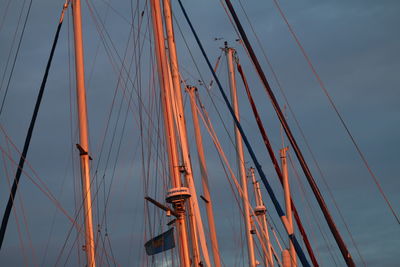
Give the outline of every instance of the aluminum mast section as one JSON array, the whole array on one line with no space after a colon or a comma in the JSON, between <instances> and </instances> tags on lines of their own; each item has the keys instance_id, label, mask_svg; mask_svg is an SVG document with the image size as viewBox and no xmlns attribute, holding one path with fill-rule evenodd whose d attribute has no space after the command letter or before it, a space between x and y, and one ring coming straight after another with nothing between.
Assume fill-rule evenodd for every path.
<instances>
[{"instance_id":1,"label":"aluminum mast section","mask_svg":"<svg viewBox=\"0 0 400 267\"><path fill-rule=\"evenodd\" d=\"M238 128L234 125L235 131L236 148L237 160L237 164L239 165L239 169L241 178L241 184L243 192L242 198L243 202L244 217L246 233L246 236L248 251L249 267L256 267L256 261L254 251L254 242L253 237L251 231L251 221L249 207L247 180L246 170L244 160L244 156L242 138ZM228 47L226 41L224 49L227 57L227 61L229 74L229 82L231 93L231 100L234 112L236 117L239 122L240 120L239 111L236 88L235 72L233 62L233 53L236 51L232 48Z\"/></svg>"},{"instance_id":2,"label":"aluminum mast section","mask_svg":"<svg viewBox=\"0 0 400 267\"><path fill-rule=\"evenodd\" d=\"M264 73L252 47L237 15L230 0L225 0L228 9L237 27L244 45L252 61L268 95L271 100L278 117L291 144L298 159L303 171L319 205L334 238L341 252L343 258L349 267L354 267L355 265L350 252L347 247L330 213L323 197L303 156L298 145L293 135L271 88Z\"/></svg>"},{"instance_id":3,"label":"aluminum mast section","mask_svg":"<svg viewBox=\"0 0 400 267\"><path fill-rule=\"evenodd\" d=\"M242 77L242 78L251 107L252 107L253 113L256 119L257 124L266 147L271 160L273 164L279 180L283 187L283 176L277 160L266 132L258 112L257 107L256 107L248 85L243 71L241 65L237 62L237 68ZM319 265L317 261L310 243L299 216L296 207L291 199L291 204L295 220L296 220L298 228L302 236L304 243L309 254L311 260L314 266L314 267L318 267Z\"/></svg>"},{"instance_id":4,"label":"aluminum mast section","mask_svg":"<svg viewBox=\"0 0 400 267\"><path fill-rule=\"evenodd\" d=\"M205 203L208 220L208 224L210 232L210 238L212 247L214 262L214 266L219 267L221 266L221 262L220 258L218 242L217 238L213 212L212 203L209 186L206 161L204 153L203 144L199 122L195 95L197 88L195 87L186 87L190 97L190 101L195 135L197 149L200 168L202 179L203 192L205 200Z\"/></svg>"},{"instance_id":5,"label":"aluminum mast section","mask_svg":"<svg viewBox=\"0 0 400 267\"><path fill-rule=\"evenodd\" d=\"M176 102L177 122L181 147L182 157L182 167L186 181L192 196L189 200L189 204L194 216L193 222L197 229L197 236L199 239L203 254L204 259L206 266L211 266L204 231L203 224L199 207L198 200L193 177L187 134L185 117L182 96L178 60L176 50L172 20L171 5L170 0L163 0L164 15L168 44L168 48L173 88L173 97ZM195 255L194 257L195 266L200 265L200 255ZM193 242L193 247L197 246L197 242ZM195 231L191 236L196 236ZM198 256L198 261L195 257Z\"/></svg>"},{"instance_id":6,"label":"aluminum mast section","mask_svg":"<svg viewBox=\"0 0 400 267\"><path fill-rule=\"evenodd\" d=\"M92 217L92 201L91 197L90 174L89 151L88 129L87 116L86 97L84 75L84 59L83 48L82 31L81 8L80 0L72 0L73 21L74 35L75 57L77 101L79 128L79 145L77 145L80 152L80 158L83 200L85 229L85 249L88 267L96 267L95 256L95 250Z\"/></svg>"},{"instance_id":7,"label":"aluminum mast section","mask_svg":"<svg viewBox=\"0 0 400 267\"><path fill-rule=\"evenodd\" d=\"M255 178L255 173L254 168L250 167L250 174L252 178L253 187L254 187L256 203L256 207L254 208L254 212L257 217L258 217L262 227L264 234L261 235L261 237L265 237L267 246L267 255L264 255L264 262L265 266L269 267L273 267L274 265L272 249L271 243L270 241L268 227L266 217L266 208L263 202L259 183Z\"/></svg>"},{"instance_id":8,"label":"aluminum mast section","mask_svg":"<svg viewBox=\"0 0 400 267\"><path fill-rule=\"evenodd\" d=\"M274 95L265 75L243 28L230 0L224 0L241 36L242 40L253 63L268 95L272 102L272 104L293 149L310 186L315 196L331 232L342 254L344 260L349 267L354 267L355 265L352 256L345 243L330 213L323 197L305 160L284 116Z\"/></svg>"},{"instance_id":9,"label":"aluminum mast section","mask_svg":"<svg viewBox=\"0 0 400 267\"><path fill-rule=\"evenodd\" d=\"M190 259L186 224L185 209L185 203L186 197L181 197L171 198L174 192L178 193L180 189L186 189L181 186L178 153L176 139L174 128L173 114L171 105L170 84L168 77L168 65L165 53L164 35L163 34L161 12L160 4L158 0L150 0L152 16L153 29L155 44L155 50L161 94L164 120L164 126L171 178L171 182L173 187L168 193L167 198L168 202L172 203L174 210L180 215L177 220L177 227L179 239L180 265L184 267L190 267Z\"/></svg>"},{"instance_id":10,"label":"aluminum mast section","mask_svg":"<svg viewBox=\"0 0 400 267\"><path fill-rule=\"evenodd\" d=\"M286 153L288 149L288 147L286 147L280 150L281 166L283 178L283 182L284 196L286 212L286 216L288 223L289 231L293 233L294 230L293 225L292 209L291 204L291 197L289 180L288 173L287 164ZM297 265L297 257L293 243L290 239L289 242L289 249L291 261L290 260L291 264L292 267L296 267Z\"/></svg>"},{"instance_id":11,"label":"aluminum mast section","mask_svg":"<svg viewBox=\"0 0 400 267\"><path fill-rule=\"evenodd\" d=\"M270 197L274 207L281 219L283 224L287 224L285 215L274 193L258 160L240 123L237 118L231 105L214 70L195 29L194 28L183 5L181 0L177 0L181 9L185 19L188 23L190 29L194 36L196 43L197 43L206 62L207 66L211 73L217 84L218 89L222 96L223 100L227 107L230 115L231 115L235 125L239 131L245 144L250 156L253 161L263 183ZM289 236L295 245L296 251L304 267L305 266L310 266L306 257L295 235L290 233Z\"/></svg>"}]
</instances>

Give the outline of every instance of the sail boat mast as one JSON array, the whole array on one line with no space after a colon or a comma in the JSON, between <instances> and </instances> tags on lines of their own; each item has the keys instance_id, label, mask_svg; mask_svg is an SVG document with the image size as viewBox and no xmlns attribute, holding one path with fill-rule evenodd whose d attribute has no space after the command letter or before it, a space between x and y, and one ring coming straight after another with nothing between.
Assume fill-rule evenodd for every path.
<instances>
[{"instance_id":1,"label":"sail boat mast","mask_svg":"<svg viewBox=\"0 0 400 267\"><path fill-rule=\"evenodd\" d=\"M158 0L151 0L150 2L152 15L153 29L155 44L155 51L158 69L158 73L161 90L161 96L164 120L164 125L167 147L172 187L169 193L174 189L182 188L181 185L177 147L174 129L173 128L173 121L170 97L170 84L168 78L167 64L166 60L164 39L162 27L162 23L160 3ZM177 220L177 226L179 241L180 265L184 267L190 267L190 259L188 243L186 222L185 213L185 198L171 200L170 198L175 211L180 215Z\"/></svg>"},{"instance_id":2,"label":"sail boat mast","mask_svg":"<svg viewBox=\"0 0 400 267\"><path fill-rule=\"evenodd\" d=\"M193 218L191 218L191 224L196 227L192 227L192 236L196 237L196 234L199 239L203 254L205 265L210 266L210 261L201 216L193 175L190 157L185 117L182 96L178 60L176 50L172 18L171 5L170 0L163 0L164 15L166 31L168 43L168 48L173 88L172 96L176 102L176 115L180 141L182 156L182 165L186 182L189 188L192 197L189 200L190 210L193 214ZM196 253L194 257L195 266L200 265L201 260L200 255ZM195 240L192 240L195 252L198 251L197 237Z\"/></svg>"},{"instance_id":3,"label":"sail boat mast","mask_svg":"<svg viewBox=\"0 0 400 267\"><path fill-rule=\"evenodd\" d=\"M244 162L244 157L242 139L239 130L235 125L236 152L237 154L237 162L238 162L241 179L241 184L243 193L242 197L243 201L244 218L248 251L249 267L256 267L256 261L254 251L254 242L253 237L251 233L251 225L248 196L247 178L245 165ZM229 81L231 92L231 100L234 111L237 119L240 120L236 86L235 74L234 70L233 61L233 54L235 50L232 48L228 47L226 41L224 49L227 57L228 68L229 74Z\"/></svg>"},{"instance_id":4,"label":"sail boat mast","mask_svg":"<svg viewBox=\"0 0 400 267\"><path fill-rule=\"evenodd\" d=\"M84 75L84 59L83 48L82 31L81 8L80 0L75 0L72 2L74 34L75 54L76 76L77 100L78 104L79 136L79 143L77 146L80 152L81 175L82 181L82 188L84 211L85 233L85 249L87 260L87 267L96 267L95 256L95 251L93 230L92 215L91 189L90 184L90 174L89 151L88 129L87 116L86 97Z\"/></svg>"},{"instance_id":5,"label":"sail boat mast","mask_svg":"<svg viewBox=\"0 0 400 267\"><path fill-rule=\"evenodd\" d=\"M287 164L286 153L288 149L288 147L284 148L280 150L280 155L282 167L283 183L286 212L286 216L288 223L289 230L292 234L294 230L293 225L293 220L292 213L291 200L290 187L288 173ZM291 261L291 266L293 267L297 266L297 258L294 246L291 240L289 240L289 249Z\"/></svg>"},{"instance_id":6,"label":"sail boat mast","mask_svg":"<svg viewBox=\"0 0 400 267\"><path fill-rule=\"evenodd\" d=\"M256 181L254 168L250 167L250 173L252 180L253 185L255 194L256 206L254 210L255 214L259 219L261 223L261 227L264 233L260 237L265 237L266 243L266 248L267 252L264 256L264 263L266 267L273 267L274 265L272 249L271 243L270 241L268 227L266 217L266 208L263 202L259 183L260 182Z\"/></svg>"},{"instance_id":7,"label":"sail boat mast","mask_svg":"<svg viewBox=\"0 0 400 267\"><path fill-rule=\"evenodd\" d=\"M204 154L203 143L200 128L198 116L196 107L195 92L198 89L194 87L186 87L189 94L194 128L196 143L198 154L200 169L202 180L203 192L206 204L205 205L208 219L208 223L210 234L210 239L211 241L214 260L214 264L216 267L220 267L221 265L218 243L216 232L212 203L209 187L208 177L207 172L206 162Z\"/></svg>"},{"instance_id":8,"label":"sail boat mast","mask_svg":"<svg viewBox=\"0 0 400 267\"><path fill-rule=\"evenodd\" d=\"M269 84L258 60L252 47L242 26L230 0L225 0L228 9L237 27L245 47L246 48L266 91L272 102L274 108L288 138L293 148L305 175L319 205L332 234L333 235L345 261L348 267L354 267L355 265L350 252L347 247L328 209L324 199L304 158L290 129Z\"/></svg>"}]
</instances>

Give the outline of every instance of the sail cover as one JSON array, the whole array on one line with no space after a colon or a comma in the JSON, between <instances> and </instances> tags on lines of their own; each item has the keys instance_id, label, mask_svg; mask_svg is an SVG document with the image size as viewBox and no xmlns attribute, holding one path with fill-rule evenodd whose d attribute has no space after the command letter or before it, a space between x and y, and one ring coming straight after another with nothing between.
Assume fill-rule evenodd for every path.
<instances>
[{"instance_id":1,"label":"sail cover","mask_svg":"<svg viewBox=\"0 0 400 267\"><path fill-rule=\"evenodd\" d=\"M157 236L150 240L145 243L145 248L147 255L154 255L161 252L171 249L175 247L174 236L174 228L172 228L167 231Z\"/></svg>"}]
</instances>

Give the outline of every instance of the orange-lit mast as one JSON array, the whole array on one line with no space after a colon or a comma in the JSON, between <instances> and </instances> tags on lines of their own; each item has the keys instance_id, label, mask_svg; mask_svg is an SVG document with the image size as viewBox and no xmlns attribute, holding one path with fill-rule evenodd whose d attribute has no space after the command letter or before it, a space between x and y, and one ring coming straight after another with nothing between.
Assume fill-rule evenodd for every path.
<instances>
[{"instance_id":1,"label":"orange-lit mast","mask_svg":"<svg viewBox=\"0 0 400 267\"><path fill-rule=\"evenodd\" d=\"M266 248L266 252L264 256L264 265L267 267L273 267L274 265L273 259L273 255L271 243L270 241L268 227L266 217L266 208L263 201L260 188L259 182L257 180L256 181L254 168L250 167L250 174L251 176L255 194L256 206L254 209L255 214L259 219L263 233L260 237L265 237ZM264 242L261 239L260 242Z\"/></svg>"},{"instance_id":2,"label":"orange-lit mast","mask_svg":"<svg viewBox=\"0 0 400 267\"><path fill-rule=\"evenodd\" d=\"M213 254L215 267L220 267L221 265L218 242L217 238L213 212L212 203L209 186L207 170L206 162L204 152L202 138L201 133L197 111L197 107L195 97L195 91L198 89L194 87L186 87L189 94L191 107L194 130L199 162L202 179L203 193L204 194L206 211L208 219L208 224L210 233L210 237Z\"/></svg>"},{"instance_id":3,"label":"orange-lit mast","mask_svg":"<svg viewBox=\"0 0 400 267\"><path fill-rule=\"evenodd\" d=\"M188 202L190 208L188 209L190 218L192 242L194 266L200 266L201 260L197 241L199 241L203 253L204 263L206 266L210 266L210 261L204 231L200 210L198 203L197 194L194 181L190 157L190 153L186 125L181 88L178 60L176 50L172 18L171 5L170 0L163 0L164 16L167 41L168 41L168 49L170 68L171 82L173 91L171 92L172 102L174 104L178 136L180 142L182 158L182 170L188 187L190 191L191 197Z\"/></svg>"},{"instance_id":4,"label":"orange-lit mast","mask_svg":"<svg viewBox=\"0 0 400 267\"><path fill-rule=\"evenodd\" d=\"M288 149L288 147L286 147L280 150L281 163L283 165L281 166L283 178L284 200L285 198L286 216L288 224L288 226L287 224L289 234L292 234L294 231L293 225L292 210L291 202L290 187L288 173L287 164L286 153ZM289 249L291 262L290 266L295 267L297 266L297 257L293 242L289 240L290 244L289 245Z\"/></svg>"},{"instance_id":5,"label":"orange-lit mast","mask_svg":"<svg viewBox=\"0 0 400 267\"><path fill-rule=\"evenodd\" d=\"M178 232L179 243L180 263L181 267L190 267L190 260L186 222L185 209L185 203L187 198L190 198L190 194L188 188L182 186L180 175L179 162L176 139L174 128L173 112L171 105L171 96L170 81L168 75L168 64L165 52L164 36L162 26L162 20L160 4L159 0L151 0L150 3L152 15L153 31L155 43L155 50L161 94L162 105L163 109L164 125L168 155L172 188L168 191L167 198L167 202L171 203L175 211L179 214L176 225Z\"/></svg>"},{"instance_id":6,"label":"orange-lit mast","mask_svg":"<svg viewBox=\"0 0 400 267\"><path fill-rule=\"evenodd\" d=\"M77 145L80 152L81 175L82 181L82 190L84 211L85 233L85 250L87 258L87 267L96 267L95 256L95 250L92 219L92 205L91 196L90 175L89 152L88 129L87 116L86 97L84 75L84 58L83 47L82 32L81 9L81 5L80 0L73 0L72 2L75 52L76 78L76 84L78 108L79 132L79 145Z\"/></svg>"},{"instance_id":7,"label":"orange-lit mast","mask_svg":"<svg viewBox=\"0 0 400 267\"><path fill-rule=\"evenodd\" d=\"M251 231L251 222L249 206L247 180L246 170L244 160L244 156L242 138L240 133L237 127L235 126L236 151L237 157L237 161L239 168L241 179L241 184L243 193L242 197L243 203L244 217L247 243L249 264L250 267L256 267L256 261L254 251L254 242L253 237ZM229 74L229 81L231 93L231 102L236 117L238 121L240 121L239 110L237 95L235 75L233 64L233 54L235 50L227 46L227 43L225 43L225 52L227 57L227 61Z\"/></svg>"}]
</instances>

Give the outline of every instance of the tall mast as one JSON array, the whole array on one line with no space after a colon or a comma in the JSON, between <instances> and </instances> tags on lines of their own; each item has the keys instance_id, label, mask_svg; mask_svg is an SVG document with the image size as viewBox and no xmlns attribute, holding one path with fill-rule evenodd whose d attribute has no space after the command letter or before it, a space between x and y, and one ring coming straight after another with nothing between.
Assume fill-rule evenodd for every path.
<instances>
[{"instance_id":1,"label":"tall mast","mask_svg":"<svg viewBox=\"0 0 400 267\"><path fill-rule=\"evenodd\" d=\"M179 133L178 137L180 138L182 157L182 164L184 175L192 197L189 199L190 211L193 212L194 220L191 224L196 226L196 229L193 229L192 233L192 237L196 236L196 231L197 230L197 236L199 239L203 254L205 265L210 266L210 261L204 231L197 195L194 182L190 156L186 126L181 89L179 69L174 36L172 20L171 5L170 0L163 0L164 15L168 44L168 48L170 63L170 67L173 87L175 95L172 95L176 101L177 123ZM200 264L200 255L195 255L194 256L195 267ZM195 240L192 245L196 248L197 246L197 241Z\"/></svg>"},{"instance_id":2,"label":"tall mast","mask_svg":"<svg viewBox=\"0 0 400 267\"><path fill-rule=\"evenodd\" d=\"M217 238L213 212L212 203L209 186L206 162L204 154L203 143L200 129L198 116L197 112L197 108L195 97L195 91L198 89L194 87L186 87L189 94L193 121L196 143L201 174L202 178L203 194L204 194L206 210L208 219L208 224L210 232L210 239L211 241L214 260L214 266L219 267L221 266L221 263Z\"/></svg>"},{"instance_id":3,"label":"tall mast","mask_svg":"<svg viewBox=\"0 0 400 267\"><path fill-rule=\"evenodd\" d=\"M90 182L89 144L88 137L87 109L86 104L86 97L84 75L84 60L83 47L82 32L81 9L81 5L80 0L75 0L72 2L74 34L76 74L76 84L78 108L79 132L79 144L77 145L80 152L81 175L82 183L82 188L84 211L85 233L85 249L87 260L87 267L96 267L95 256L95 251L93 230L92 215L91 189Z\"/></svg>"},{"instance_id":4,"label":"tall mast","mask_svg":"<svg viewBox=\"0 0 400 267\"><path fill-rule=\"evenodd\" d=\"M286 154L288 147L286 147L282 149L281 148L280 153L282 167L283 183L284 195L286 211L286 217L288 222L289 232L293 233L294 230L293 225L292 210L291 203L290 186L289 182L287 165ZM289 242L289 249L291 261L291 265L292 267L296 267L297 265L297 258L295 250L294 245L290 239Z\"/></svg>"},{"instance_id":5,"label":"tall mast","mask_svg":"<svg viewBox=\"0 0 400 267\"><path fill-rule=\"evenodd\" d=\"M306 162L294 137L275 97L258 60L253 49L241 24L230 0L225 0L228 9L238 29L239 33L259 76L270 99L281 123L298 159L301 166L311 188L314 194L332 234L333 235L345 261L348 267L353 267L355 264L350 253L330 213L323 197Z\"/></svg>"},{"instance_id":6,"label":"tall mast","mask_svg":"<svg viewBox=\"0 0 400 267\"><path fill-rule=\"evenodd\" d=\"M254 244L253 237L251 233L251 224L249 207L246 169L245 167L244 158L242 139L239 131L237 127L235 127L235 136L236 144L237 162L238 162L241 179L241 184L243 193L242 197L243 203L244 217L246 233L248 251L249 267L256 267L256 261L254 251ZM231 94L231 100L235 115L238 121L240 121L238 102L237 97L236 86L235 73L233 63L233 54L235 50L232 48L228 47L225 41L225 52L227 56L227 60L229 73L229 79Z\"/></svg>"},{"instance_id":7,"label":"tall mast","mask_svg":"<svg viewBox=\"0 0 400 267\"><path fill-rule=\"evenodd\" d=\"M269 155L272 162L278 178L283 187L283 176L277 160L270 142L259 115L258 111L256 107L248 85L244 73L240 64L238 62L237 68L242 78L251 107L252 107L253 113L256 119L257 124L261 134ZM317 261L310 243L299 216L296 207L291 199L291 204L293 211L294 217L297 223L298 228L302 236L304 243L309 254L311 260L314 266L314 267L318 267L319 265Z\"/></svg>"},{"instance_id":8,"label":"tall mast","mask_svg":"<svg viewBox=\"0 0 400 267\"><path fill-rule=\"evenodd\" d=\"M273 257L271 243L270 241L268 227L266 217L266 208L263 202L259 183L255 178L255 175L254 168L250 167L250 176L251 174L254 190L255 192L256 206L254 210L256 216L258 217L262 227L263 233L260 237L265 237L266 241L267 254L265 255L264 256L264 262L265 266L269 267L273 267Z\"/></svg>"},{"instance_id":9,"label":"tall mast","mask_svg":"<svg viewBox=\"0 0 400 267\"><path fill-rule=\"evenodd\" d=\"M190 199L187 206L187 210L186 215L187 215L190 228L190 243L192 250L192 262L199 263L201 262L201 258L200 251L198 244L198 240L199 240L198 236L197 225L194 213L194 209ZM178 118L180 112L178 111L176 95L174 91L174 87L172 82L172 78L170 68L167 68L170 87L169 86L170 91L170 97L173 116L177 127L177 135L180 136L180 130ZM180 172L186 176L186 169L184 163L180 163L178 166L180 167ZM185 178L186 183L189 188L188 189L190 192L190 185Z\"/></svg>"},{"instance_id":10,"label":"tall mast","mask_svg":"<svg viewBox=\"0 0 400 267\"><path fill-rule=\"evenodd\" d=\"M171 104L170 85L168 77L168 69L165 51L164 36L163 36L161 12L160 4L158 0L150 0L152 16L153 29L155 44L155 49L161 93L164 121L164 125L169 163L172 188L167 195L167 201L172 203L174 210L179 214L177 222L177 226L179 241L180 263L182 267L190 267L190 259L186 225L185 208L185 203L187 195L183 195L179 198L176 194L174 199L174 192L176 193L183 192L185 188L181 186L179 163L176 139L174 128L173 115Z\"/></svg>"}]
</instances>

